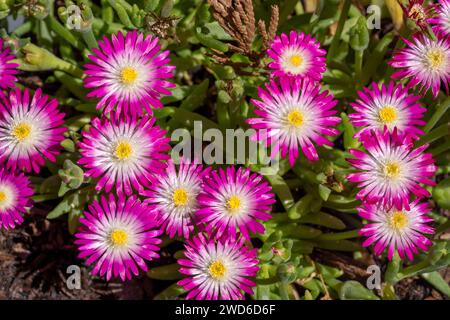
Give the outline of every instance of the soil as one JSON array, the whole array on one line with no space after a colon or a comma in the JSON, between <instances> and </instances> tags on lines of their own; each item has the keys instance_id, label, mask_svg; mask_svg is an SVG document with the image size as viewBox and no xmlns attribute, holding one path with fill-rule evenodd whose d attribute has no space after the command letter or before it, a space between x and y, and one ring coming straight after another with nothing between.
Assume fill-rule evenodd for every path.
<instances>
[{"instance_id":1,"label":"soil","mask_svg":"<svg viewBox=\"0 0 450 320\"><path fill-rule=\"evenodd\" d=\"M94 277L89 274L89 268L83 265L82 260L77 258L77 251L73 241L73 236L68 232L67 223L63 218L52 220L45 219L48 208L36 205L29 214L25 216L25 221L21 226L11 230L0 230L0 299L32 299L36 300L45 299L55 300L76 299L88 300L97 299L151 299L171 283L166 281L158 281L150 279L144 274L125 283L118 281L107 282L99 277ZM313 254L314 260L342 269L344 273L343 279L353 279L364 283L366 275L365 271L366 266L359 261L353 260L350 255L324 250L316 250ZM447 298L418 276L400 281L395 288L400 299L413 300L442 300ZM81 270L81 290L68 289L66 280L71 274L66 272L69 265L78 265ZM170 258L172 254L163 250L161 253L162 259L152 265L171 263ZM445 279L450 282L450 268L440 271ZM372 256L368 256L366 262L375 261L378 265L383 264Z\"/></svg>"},{"instance_id":2,"label":"soil","mask_svg":"<svg viewBox=\"0 0 450 320\"><path fill-rule=\"evenodd\" d=\"M0 299L50 299L54 300L71 299L151 299L154 295L152 280L144 275L126 283L116 282L106 282L100 278L89 276L89 271L77 257L77 252L73 242L73 236L69 234L66 222L62 219L48 221L45 217L48 210L39 209L35 207L25 218L23 225L12 230L0 230ZM72 274L66 272L69 265L78 265L81 270L81 290L67 288L66 279Z\"/></svg>"}]
</instances>

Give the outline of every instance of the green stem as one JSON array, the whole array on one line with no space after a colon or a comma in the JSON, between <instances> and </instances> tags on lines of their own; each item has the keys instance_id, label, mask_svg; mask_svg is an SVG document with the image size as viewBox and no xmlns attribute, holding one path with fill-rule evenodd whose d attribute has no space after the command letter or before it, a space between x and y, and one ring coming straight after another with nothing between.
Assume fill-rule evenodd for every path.
<instances>
[{"instance_id":1,"label":"green stem","mask_svg":"<svg viewBox=\"0 0 450 320\"><path fill-rule=\"evenodd\" d=\"M257 286L258 285L268 285L277 284L275 283L279 282L279 278L277 276L273 276L273 277L262 279L256 279Z\"/></svg>"},{"instance_id":2,"label":"green stem","mask_svg":"<svg viewBox=\"0 0 450 320\"><path fill-rule=\"evenodd\" d=\"M362 50L360 50L355 52L355 74L356 82L357 86L361 86L362 71L363 57L364 51Z\"/></svg>"},{"instance_id":3,"label":"green stem","mask_svg":"<svg viewBox=\"0 0 450 320\"><path fill-rule=\"evenodd\" d=\"M114 18L114 15L113 8L109 5L107 0L103 0L101 1L102 9L102 20L106 22L107 23L112 23Z\"/></svg>"},{"instance_id":4,"label":"green stem","mask_svg":"<svg viewBox=\"0 0 450 320\"><path fill-rule=\"evenodd\" d=\"M49 15L46 19L47 22L51 30L57 34L62 39L66 41L74 47L80 50L82 50L81 44L79 42L73 34L61 24L58 22L54 16Z\"/></svg>"},{"instance_id":5,"label":"green stem","mask_svg":"<svg viewBox=\"0 0 450 320\"><path fill-rule=\"evenodd\" d=\"M20 37L27 33L31 31L32 27L32 21L28 21L19 26L12 32L15 36Z\"/></svg>"},{"instance_id":6,"label":"green stem","mask_svg":"<svg viewBox=\"0 0 450 320\"><path fill-rule=\"evenodd\" d=\"M360 230L358 228L357 230L353 230L344 232L336 233L332 233L322 234L315 239L322 240L341 240L355 238L359 237L358 231Z\"/></svg>"},{"instance_id":7,"label":"green stem","mask_svg":"<svg viewBox=\"0 0 450 320\"><path fill-rule=\"evenodd\" d=\"M55 71L54 74L57 79L72 93L78 98L83 101L85 101L87 92L85 88L84 89L80 79L78 82L77 79L61 71Z\"/></svg>"},{"instance_id":8,"label":"green stem","mask_svg":"<svg viewBox=\"0 0 450 320\"><path fill-rule=\"evenodd\" d=\"M341 35L344 27L345 22L347 18L351 3L351 1L349 0L345 0L339 19L337 28L328 52L327 56L327 60L331 60L329 59L334 56L339 44Z\"/></svg>"},{"instance_id":9,"label":"green stem","mask_svg":"<svg viewBox=\"0 0 450 320\"><path fill-rule=\"evenodd\" d=\"M89 28L88 30L81 32L82 37L89 49L96 48L98 47L98 44L93 33L92 28Z\"/></svg>"},{"instance_id":10,"label":"green stem","mask_svg":"<svg viewBox=\"0 0 450 320\"><path fill-rule=\"evenodd\" d=\"M424 128L424 132L427 133L432 129L446 112L450 107L450 97L449 97L441 103L436 109L436 110Z\"/></svg>"},{"instance_id":11,"label":"green stem","mask_svg":"<svg viewBox=\"0 0 450 320\"><path fill-rule=\"evenodd\" d=\"M425 135L420 139L416 145L417 147L426 144L426 143L430 143L441 138L446 136L450 134L450 127L448 123L442 125Z\"/></svg>"},{"instance_id":12,"label":"green stem","mask_svg":"<svg viewBox=\"0 0 450 320\"><path fill-rule=\"evenodd\" d=\"M448 141L442 144L441 144L435 148L434 148L428 151L434 155L435 157L448 150L450 150L450 140L448 140Z\"/></svg>"},{"instance_id":13,"label":"green stem","mask_svg":"<svg viewBox=\"0 0 450 320\"><path fill-rule=\"evenodd\" d=\"M281 282L279 285L279 290L281 299L284 300L290 300L289 295L289 285L290 284Z\"/></svg>"},{"instance_id":14,"label":"green stem","mask_svg":"<svg viewBox=\"0 0 450 320\"><path fill-rule=\"evenodd\" d=\"M418 263L403 269L399 275L400 279L399 280L415 275L418 272L424 269L430 265L429 261L427 260L425 260Z\"/></svg>"},{"instance_id":15,"label":"green stem","mask_svg":"<svg viewBox=\"0 0 450 320\"><path fill-rule=\"evenodd\" d=\"M109 0L109 4L113 7L122 24L126 27L131 29L135 28L131 21L126 9L123 5L123 2L121 2L113 0Z\"/></svg>"}]
</instances>

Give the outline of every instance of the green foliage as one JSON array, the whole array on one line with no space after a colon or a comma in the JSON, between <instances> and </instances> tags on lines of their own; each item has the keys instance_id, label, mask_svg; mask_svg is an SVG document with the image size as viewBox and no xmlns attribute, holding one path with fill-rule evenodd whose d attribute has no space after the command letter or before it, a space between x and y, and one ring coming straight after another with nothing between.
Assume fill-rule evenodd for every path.
<instances>
[{"instance_id":1,"label":"green foliage","mask_svg":"<svg viewBox=\"0 0 450 320\"><path fill-rule=\"evenodd\" d=\"M249 127L245 120L254 116L251 99L257 97L257 88L269 78L266 66L269 60L265 54L263 34L257 32L249 50L233 50L238 41L215 20L208 4L202 0L144 0L65 1L65 6L56 7L60 2L39 0L33 8L26 7L22 1L0 1L0 18L6 28L5 16L25 15L28 20L8 35L4 29L2 33L17 56L21 71L41 76L42 85L54 91L48 93L57 98L67 114L65 125L68 131L62 144L63 150L55 164L49 163L41 177L32 177L36 193L35 202L46 202L54 208L47 215L47 219L60 219L67 214L70 232L74 233L85 209L98 195L91 180L84 177L83 169L76 164L79 158L78 146L81 131L89 127L93 117L99 113L92 101L86 98L87 89L83 87L83 67L91 50L97 46L97 39L117 32L137 29L158 36L164 50L170 50L171 64L177 66L173 94L162 99L165 107L154 111L157 123L171 134L174 129L185 128L192 132L194 120L202 121L203 129L213 128L221 130ZM364 222L354 214L360 201L355 199L356 188L344 178L351 170L346 160L349 149L358 149L362 146L354 137L356 130L349 121L348 114L352 112L349 103L357 98L357 91L371 82L389 80L393 72L386 64L397 42L397 32L390 29L378 31L368 29L365 13L350 0L310 1L289 1L253 1L255 16L268 26L271 19L271 3L280 6L277 33L299 30L312 34L327 50L327 68L322 81L324 87L339 100L338 109L342 122L338 127L341 133L335 140L335 147L322 147L318 149L320 160L313 163L302 157L291 167L286 160L281 160L279 169L266 177L277 197L272 219L264 223L265 233L251 240L257 246L260 265L254 299L361 299L370 300L396 298L394 285L403 279L419 275L448 297L449 288L437 271L450 265L450 241L436 239L429 253L418 255L413 262L402 262L396 256L382 276L383 290L371 291L362 283L348 279L343 270L332 267L332 261L318 260L316 254L324 250L368 266L366 257L372 253L371 249L362 248L357 231ZM431 143L430 148L437 159L440 174L449 174L450 149L448 129L450 98L440 97L438 102L424 97L428 110L424 136L417 144ZM147 275L153 279L173 282L154 299L176 299L185 293L174 282L182 277L173 254L166 265L151 268ZM431 190L437 206L435 210L437 217L439 208L450 209L450 178L445 178ZM69 29L70 16L68 10L70 3L81 8L80 29ZM382 9L387 19L391 13L397 26L403 22L394 6ZM447 217L437 221L438 232L445 232L450 228ZM260 164L251 164L251 169L256 171L265 167ZM318 4L312 9L307 7L306 2Z\"/></svg>"}]
</instances>

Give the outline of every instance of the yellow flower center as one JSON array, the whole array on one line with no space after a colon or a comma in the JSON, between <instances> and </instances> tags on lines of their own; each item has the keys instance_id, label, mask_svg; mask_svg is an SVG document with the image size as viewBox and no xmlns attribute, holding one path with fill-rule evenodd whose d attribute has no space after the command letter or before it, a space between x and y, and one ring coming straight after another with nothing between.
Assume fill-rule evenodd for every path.
<instances>
[{"instance_id":1,"label":"yellow flower center","mask_svg":"<svg viewBox=\"0 0 450 320\"><path fill-rule=\"evenodd\" d=\"M121 74L121 80L124 84L129 85L134 83L137 78L138 74L136 70L134 68L128 67L126 67L122 69Z\"/></svg>"},{"instance_id":2,"label":"yellow flower center","mask_svg":"<svg viewBox=\"0 0 450 320\"><path fill-rule=\"evenodd\" d=\"M173 194L173 202L174 202L176 206L183 206L187 204L188 202L188 194L186 190L181 188L180 189L176 189Z\"/></svg>"},{"instance_id":3,"label":"yellow flower center","mask_svg":"<svg viewBox=\"0 0 450 320\"><path fill-rule=\"evenodd\" d=\"M110 239L113 245L118 246L122 246L126 244L128 237L127 233L125 231L118 229L114 229L110 236Z\"/></svg>"},{"instance_id":4,"label":"yellow flower center","mask_svg":"<svg viewBox=\"0 0 450 320\"><path fill-rule=\"evenodd\" d=\"M24 122L25 123L21 123L15 126L12 131L13 136L19 141L21 142L23 141L30 136L32 129L32 128L29 124Z\"/></svg>"},{"instance_id":5,"label":"yellow flower center","mask_svg":"<svg viewBox=\"0 0 450 320\"><path fill-rule=\"evenodd\" d=\"M292 55L290 58L290 62L293 66L298 67L302 64L303 60L303 58L301 56L297 55Z\"/></svg>"},{"instance_id":6,"label":"yellow flower center","mask_svg":"<svg viewBox=\"0 0 450 320\"><path fill-rule=\"evenodd\" d=\"M221 261L217 260L216 260L209 266L208 271L212 278L216 279L217 280L222 279L226 272L226 268L225 266Z\"/></svg>"},{"instance_id":7,"label":"yellow flower center","mask_svg":"<svg viewBox=\"0 0 450 320\"><path fill-rule=\"evenodd\" d=\"M426 14L423 7L420 5L416 4L410 9L409 16L417 21L420 21L425 19L426 18Z\"/></svg>"},{"instance_id":8,"label":"yellow flower center","mask_svg":"<svg viewBox=\"0 0 450 320\"><path fill-rule=\"evenodd\" d=\"M379 110L379 117L382 122L386 124L390 123L396 120L397 118L397 112L395 108L391 106L387 105L389 106L385 106Z\"/></svg>"},{"instance_id":9,"label":"yellow flower center","mask_svg":"<svg viewBox=\"0 0 450 320\"><path fill-rule=\"evenodd\" d=\"M288 120L291 125L295 127L298 127L302 125L304 121L304 119L303 115L300 111L296 110L292 111L288 114Z\"/></svg>"},{"instance_id":10,"label":"yellow flower center","mask_svg":"<svg viewBox=\"0 0 450 320\"><path fill-rule=\"evenodd\" d=\"M116 147L115 152L116 157L120 160L127 160L133 153L133 149L130 143L126 141L122 141L118 143Z\"/></svg>"},{"instance_id":11,"label":"yellow flower center","mask_svg":"<svg viewBox=\"0 0 450 320\"><path fill-rule=\"evenodd\" d=\"M398 231L401 231L407 225L408 221L408 217L406 213L402 211L395 211L390 218L390 224L392 228Z\"/></svg>"},{"instance_id":12,"label":"yellow flower center","mask_svg":"<svg viewBox=\"0 0 450 320\"><path fill-rule=\"evenodd\" d=\"M6 200L6 196L5 192L0 191L0 204L1 204Z\"/></svg>"},{"instance_id":13,"label":"yellow flower center","mask_svg":"<svg viewBox=\"0 0 450 320\"><path fill-rule=\"evenodd\" d=\"M428 51L427 56L428 62L430 67L435 70L441 68L443 65L445 61L445 55L443 51L435 48Z\"/></svg>"},{"instance_id":14,"label":"yellow flower center","mask_svg":"<svg viewBox=\"0 0 450 320\"><path fill-rule=\"evenodd\" d=\"M230 197L230 198L227 202L227 207L231 212L235 211L239 209L241 205L241 201L239 197L234 195L235 196Z\"/></svg>"},{"instance_id":15,"label":"yellow flower center","mask_svg":"<svg viewBox=\"0 0 450 320\"><path fill-rule=\"evenodd\" d=\"M394 162L391 162L387 164L384 169L386 176L392 179L392 178L396 178L399 176L400 172L400 165Z\"/></svg>"}]
</instances>

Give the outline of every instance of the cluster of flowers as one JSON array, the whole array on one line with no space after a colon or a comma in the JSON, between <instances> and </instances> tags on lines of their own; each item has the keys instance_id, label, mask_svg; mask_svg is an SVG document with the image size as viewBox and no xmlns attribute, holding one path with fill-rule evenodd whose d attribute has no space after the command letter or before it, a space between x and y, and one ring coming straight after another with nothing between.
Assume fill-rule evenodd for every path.
<instances>
[{"instance_id":1,"label":"cluster of flowers","mask_svg":"<svg viewBox=\"0 0 450 320\"><path fill-rule=\"evenodd\" d=\"M187 299L240 299L244 292L251 294L254 283L251 279L258 271L257 251L250 244L250 234L265 232L261 222L270 218L271 205L276 201L271 188L261 175L233 166L213 171L185 158L177 167L168 156L170 147L166 132L155 124L152 108L162 108L161 95L168 95L174 84L166 80L173 76L174 67L169 65L168 51L161 51L157 38L133 31L100 40L85 68L85 87L92 89L88 96L98 98L97 108L102 110L102 116L93 120L79 145L80 163L86 170L85 175L96 180L96 187L103 195L91 204L80 220L81 226L75 236L81 257L94 266L92 272L108 279L118 277L125 280L148 268L145 260L157 259L163 231L171 238L176 236L185 239L185 257L179 260L180 271L187 276L178 283L188 291ZM389 259L397 249L401 257L411 258L418 248L425 249L431 242L421 234L434 232L429 223L427 204L418 201L429 194L420 184L434 184L430 179L436 170L431 154L423 154L426 145L414 149L413 143L423 132L415 126L425 125L421 116L427 110L418 104L419 97L408 93L412 86L420 85L423 92L429 89L437 96L442 81L447 89L450 78L450 50L448 1L441 1L443 19L434 18L436 39L431 39L422 34L414 35L411 41L405 40L406 47L394 54L391 65L400 69L393 77L411 78L407 87L392 82L380 87L376 84L359 92L359 99L352 105L356 113L349 115L355 127L363 127L356 135L367 151L350 150L355 159L347 159L359 171L347 177L361 189L357 196L364 204L358 209L362 217L373 222L362 229L361 234L368 237L365 246L376 242L375 251L379 255L387 246ZM252 128L269 130L268 138L263 144L280 146L272 149L272 155L280 152L293 166L301 150L308 160L318 160L318 154L314 145L333 145L325 136L336 136L339 132L335 127L340 121L334 108L338 102L326 91L322 91L320 82L325 71L325 52L311 35L292 31L275 38L269 50L271 78L264 88L259 88L259 99L252 100L257 118L247 119ZM0 96L0 163L8 169L0 169L0 227L11 228L23 221L22 215L31 204L32 189L29 180L22 172L37 172L47 161L55 161L64 137L64 114L58 111L58 102L37 90L31 99L29 90L14 89ZM0 88L14 88L18 66L10 62L14 57L1 41L0 64ZM418 198L410 203L410 194Z\"/></svg>"},{"instance_id":2,"label":"cluster of flowers","mask_svg":"<svg viewBox=\"0 0 450 320\"><path fill-rule=\"evenodd\" d=\"M418 87L419 94L425 94L429 89L436 99L442 84L449 93L450 73L450 0L441 0L428 11L417 0L411 10L415 18L423 21L422 25L431 26L432 36L428 36L424 27L422 31L412 35L411 39L403 39L405 47L395 52L389 64L398 70L391 76L395 79L407 79L406 87L392 82L381 87L374 83L371 88L366 88L358 93L359 99L351 105L356 112L349 115L354 127L363 127L356 135L367 151L349 150L354 157L347 160L359 171L348 175L348 180L357 183L360 189L356 196L364 202L358 209L360 216L371 222L361 229L360 234L367 237L364 246L374 245L375 254L381 254L387 247L389 260L397 252L401 259L407 258L412 260L418 249L427 250L432 243L424 234L433 234L434 230L429 224L432 220L427 214L430 210L427 203L420 201L431 194L421 185L436 185L431 179L437 170L431 153L423 153L429 145L425 144L415 148L415 143L424 132L417 127L427 124L423 121L423 115L426 109L417 102L421 97L408 93ZM436 15L427 18L425 12L435 11ZM416 17L418 11L423 13Z\"/></svg>"},{"instance_id":3,"label":"cluster of flowers","mask_svg":"<svg viewBox=\"0 0 450 320\"><path fill-rule=\"evenodd\" d=\"M230 166L225 169L213 170L183 159L177 167L169 157L170 144L165 131L155 125L152 108L161 108L160 95L171 93L167 89L175 85L165 80L173 76L174 67L169 65L168 51L161 52L157 38L133 31L126 34L119 33L110 39L105 37L89 57L90 63L86 65L85 87L93 89L88 96L101 98L96 107L103 109L101 117L93 119L89 128L82 133L82 139L78 146L81 156L79 162L86 170L85 175L94 179L97 190L103 194L91 204L80 220L81 226L75 235L81 258L86 258L86 264L94 264L92 274L113 278L129 279L141 269L147 271L146 261L158 258L159 245L162 241L159 236L164 232L171 238L177 236L186 239L186 257L179 260L180 272L188 276L179 283L189 291L188 298L211 299L240 299L243 291L251 294L255 283L247 278L255 276L258 269L257 250L252 248L249 242L251 233L264 233L264 226L258 221L270 219L271 205L276 201L270 186L261 176L246 169ZM15 89L0 97L0 161L8 170L0 170L0 227L11 228L23 222L22 215L31 204L30 198L33 194L29 179L21 171L38 173L46 160L54 162L64 139L64 115L57 110L58 103L55 99L51 100L38 89L30 99L30 91ZM15 57L4 47L2 55L2 88L13 88L18 65L9 62Z\"/></svg>"}]
</instances>

